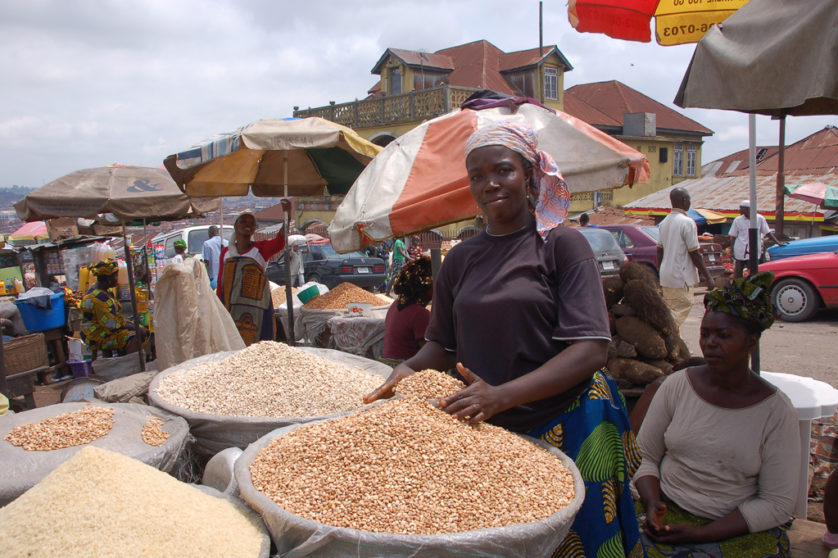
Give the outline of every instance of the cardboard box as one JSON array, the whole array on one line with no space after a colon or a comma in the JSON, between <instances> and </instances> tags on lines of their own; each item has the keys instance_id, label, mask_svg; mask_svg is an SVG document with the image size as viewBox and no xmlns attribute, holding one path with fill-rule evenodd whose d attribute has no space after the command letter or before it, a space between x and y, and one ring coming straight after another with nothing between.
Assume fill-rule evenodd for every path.
<instances>
[{"instance_id":1,"label":"cardboard box","mask_svg":"<svg viewBox=\"0 0 838 558\"><path fill-rule=\"evenodd\" d=\"M105 225L97 223L93 225L93 230L94 234L102 236L122 236L122 225Z\"/></svg>"},{"instance_id":2,"label":"cardboard box","mask_svg":"<svg viewBox=\"0 0 838 558\"><path fill-rule=\"evenodd\" d=\"M54 242L61 239L79 236L79 231L75 218L65 217L52 219L46 221L47 230L50 240Z\"/></svg>"}]
</instances>

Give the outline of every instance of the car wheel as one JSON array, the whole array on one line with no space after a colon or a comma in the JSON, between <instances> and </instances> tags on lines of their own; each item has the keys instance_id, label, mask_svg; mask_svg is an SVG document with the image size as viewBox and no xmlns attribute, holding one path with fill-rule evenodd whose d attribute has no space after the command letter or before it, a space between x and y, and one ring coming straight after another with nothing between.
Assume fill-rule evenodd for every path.
<instances>
[{"instance_id":1,"label":"car wheel","mask_svg":"<svg viewBox=\"0 0 838 558\"><path fill-rule=\"evenodd\" d=\"M779 281L772 290L772 302L781 319L791 322L799 322L807 320L816 312L820 305L819 297L812 287L806 281L796 278L790 278Z\"/></svg>"}]
</instances>

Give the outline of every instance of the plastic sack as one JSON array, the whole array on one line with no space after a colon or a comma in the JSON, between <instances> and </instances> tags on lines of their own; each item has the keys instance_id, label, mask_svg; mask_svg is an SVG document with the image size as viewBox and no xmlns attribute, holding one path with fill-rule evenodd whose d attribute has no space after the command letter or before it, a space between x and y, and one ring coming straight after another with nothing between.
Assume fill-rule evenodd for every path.
<instances>
[{"instance_id":1,"label":"plastic sack","mask_svg":"<svg viewBox=\"0 0 838 558\"><path fill-rule=\"evenodd\" d=\"M98 358L90 363L94 376L106 382L125 377L142 372L140 367L139 356L137 353L130 353L125 355L113 357ZM146 362L146 371L157 370L156 361Z\"/></svg>"},{"instance_id":2,"label":"plastic sack","mask_svg":"<svg viewBox=\"0 0 838 558\"><path fill-rule=\"evenodd\" d=\"M466 556L502 556L506 558L529 558L535 556L550 556L567 534L584 500L585 490L581 475L572 460L559 450L543 441L524 436L533 443L545 448L557 457L573 473L575 496L569 505L544 520L498 528L492 528L437 535L406 535L372 532L324 525L287 512L275 502L253 487L249 467L258 454L274 439L292 431L300 425L291 425L272 432L250 445L236 461L234 471L241 498L261 515L281 556L316 556L320 558L341 558L347 556L367 557L452 558Z\"/></svg>"},{"instance_id":3,"label":"plastic sack","mask_svg":"<svg viewBox=\"0 0 838 558\"><path fill-rule=\"evenodd\" d=\"M154 307L155 345L159 370L163 370L192 358L224 351L244 349L245 345L231 316L210 286L204 263L195 258L188 258L182 263L170 264L165 267L154 288Z\"/></svg>"},{"instance_id":4,"label":"plastic sack","mask_svg":"<svg viewBox=\"0 0 838 558\"><path fill-rule=\"evenodd\" d=\"M4 506L33 486L86 445L82 445L47 451L29 451L5 441L5 436L16 426L40 421L64 413L77 411L89 405L94 405L114 409L114 425L108 434L93 441L90 445L117 452L136 459L167 473L172 472L189 439L188 423L183 419L150 406L132 403L72 402L56 404L19 413L0 416L0 468L3 472L0 482L0 507ZM141 435L143 425L148 421L149 414L163 419L162 429L169 433L168 439L160 446L147 445Z\"/></svg>"},{"instance_id":5,"label":"plastic sack","mask_svg":"<svg viewBox=\"0 0 838 558\"><path fill-rule=\"evenodd\" d=\"M141 397L145 395L152 380L158 371L154 370L134 374L113 380L97 386L94 389L94 393L97 398L103 401L110 402L127 402L136 397Z\"/></svg>"},{"instance_id":6,"label":"plastic sack","mask_svg":"<svg viewBox=\"0 0 838 558\"><path fill-rule=\"evenodd\" d=\"M195 437L194 451L203 455L213 455L227 448L236 447L243 449L266 434L278 428L291 424L300 424L344 415L353 411L348 411L326 416L302 417L241 417L201 413L184 408L167 401L157 394L159 384L165 377L178 371L191 368L200 363L221 361L236 352L230 351L195 358L163 371L156 376L149 387L148 396L149 403L162 409L185 418L189 424L191 434ZM354 367L382 377L382 382L392 373L392 368L382 363L335 350L306 347L299 348L326 359L348 366Z\"/></svg>"}]
</instances>

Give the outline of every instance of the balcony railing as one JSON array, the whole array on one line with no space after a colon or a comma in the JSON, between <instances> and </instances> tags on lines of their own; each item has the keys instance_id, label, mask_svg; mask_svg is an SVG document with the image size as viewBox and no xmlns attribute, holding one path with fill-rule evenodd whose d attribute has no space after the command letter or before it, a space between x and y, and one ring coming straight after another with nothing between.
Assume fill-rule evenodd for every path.
<instances>
[{"instance_id":1,"label":"balcony railing","mask_svg":"<svg viewBox=\"0 0 838 558\"><path fill-rule=\"evenodd\" d=\"M457 107L478 89L455 87L444 85L436 88L412 91L404 94L380 97L320 107L304 109L294 108L293 116L300 118L317 116L353 128L367 128L399 124L429 119L448 112Z\"/></svg>"}]
</instances>

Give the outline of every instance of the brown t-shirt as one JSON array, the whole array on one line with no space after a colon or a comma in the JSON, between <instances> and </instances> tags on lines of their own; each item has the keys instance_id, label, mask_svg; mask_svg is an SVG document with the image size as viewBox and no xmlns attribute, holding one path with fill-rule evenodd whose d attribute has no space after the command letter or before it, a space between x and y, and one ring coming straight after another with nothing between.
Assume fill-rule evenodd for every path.
<instances>
[{"instance_id":1,"label":"brown t-shirt","mask_svg":"<svg viewBox=\"0 0 838 558\"><path fill-rule=\"evenodd\" d=\"M576 229L559 226L550 233L545 243L538 234L533 224L510 235L494 236L484 231L453 248L446 257L435 282L431 320L425 337L456 353L457 359L488 383L498 385L529 373L560 352L572 341L593 338L610 340L610 330L600 275L590 245ZM562 394L539 400L507 410L492 417L490 422L517 432L526 432L546 424L561 414L589 383L585 382Z\"/></svg>"}]
</instances>

